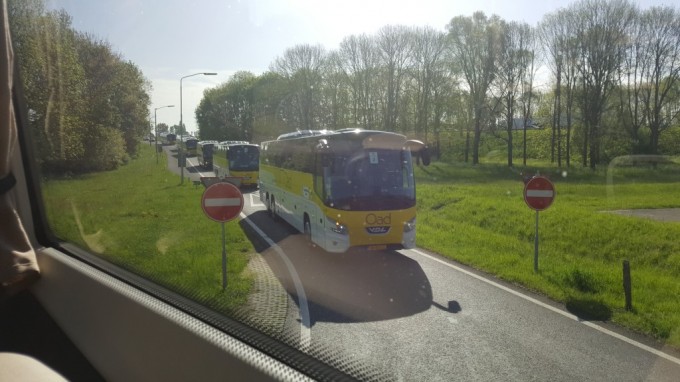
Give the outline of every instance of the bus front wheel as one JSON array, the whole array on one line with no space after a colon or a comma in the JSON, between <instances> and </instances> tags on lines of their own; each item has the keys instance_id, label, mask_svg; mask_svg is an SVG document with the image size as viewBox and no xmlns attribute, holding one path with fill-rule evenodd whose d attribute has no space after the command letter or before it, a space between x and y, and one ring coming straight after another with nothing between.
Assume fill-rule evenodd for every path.
<instances>
[{"instance_id":1,"label":"bus front wheel","mask_svg":"<svg viewBox=\"0 0 680 382\"><path fill-rule=\"evenodd\" d=\"M276 210L276 206L275 199L272 195L269 200L270 201L268 210L272 219L276 220L277 219Z\"/></svg>"}]
</instances>

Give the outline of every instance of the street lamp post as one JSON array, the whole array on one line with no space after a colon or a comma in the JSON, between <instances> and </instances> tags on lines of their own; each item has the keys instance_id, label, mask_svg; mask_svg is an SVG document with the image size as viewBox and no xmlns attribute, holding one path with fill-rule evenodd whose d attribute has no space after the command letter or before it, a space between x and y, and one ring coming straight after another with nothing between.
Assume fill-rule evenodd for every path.
<instances>
[{"instance_id":1,"label":"street lamp post","mask_svg":"<svg viewBox=\"0 0 680 382\"><path fill-rule=\"evenodd\" d=\"M156 161L158 165L158 138L157 119L157 115L156 111L159 109L165 108L174 107L174 105L165 105L167 106L163 106L156 108L154 108L154 123L155 135L156 155Z\"/></svg>"},{"instance_id":2,"label":"street lamp post","mask_svg":"<svg viewBox=\"0 0 680 382\"><path fill-rule=\"evenodd\" d=\"M183 135L184 131L182 109L182 82L184 78L200 75L217 75L217 73L209 72L201 72L199 73L195 73L190 75L184 76L180 78L180 130ZM184 166L185 164L183 160L183 155L181 141L178 147L178 154L181 172L181 184L183 184L184 176Z\"/></svg>"}]
</instances>

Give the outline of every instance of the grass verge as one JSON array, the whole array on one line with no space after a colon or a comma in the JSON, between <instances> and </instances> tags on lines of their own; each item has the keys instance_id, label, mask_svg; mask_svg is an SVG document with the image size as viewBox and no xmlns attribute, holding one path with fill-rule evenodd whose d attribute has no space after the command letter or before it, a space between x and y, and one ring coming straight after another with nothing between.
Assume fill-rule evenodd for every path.
<instances>
[{"instance_id":1,"label":"grass verge","mask_svg":"<svg viewBox=\"0 0 680 382\"><path fill-rule=\"evenodd\" d=\"M200 206L203 187L196 188L189 180L180 185L180 177L168 171L165 155L161 154L157 164L153 148L142 145L140 156L118 170L63 179L51 179L43 182L43 192L49 222L57 236L98 254L111 262L224 313L231 313L246 302L253 280L245 271L249 258L255 251L236 220L226 223L226 234L228 265L227 270L228 288L222 291L222 252L220 223L207 219Z\"/></svg>"},{"instance_id":2,"label":"grass verge","mask_svg":"<svg viewBox=\"0 0 680 382\"><path fill-rule=\"evenodd\" d=\"M480 165L433 163L430 167L418 169L418 245L565 303L568 309L583 319L609 320L637 331L651 335L669 345L680 349L680 223L656 221L612 214L605 211L624 209L680 207L680 166L633 168L618 169L608 184L606 171L577 170L557 171L546 166L525 171L509 168L500 164ZM548 175L555 183L557 195L552 206L539 216L539 273L533 273L535 213L526 206L523 199L523 178L527 173L534 174L537 170ZM622 278L622 260L630 260L632 279L633 311L626 311Z\"/></svg>"}]
</instances>

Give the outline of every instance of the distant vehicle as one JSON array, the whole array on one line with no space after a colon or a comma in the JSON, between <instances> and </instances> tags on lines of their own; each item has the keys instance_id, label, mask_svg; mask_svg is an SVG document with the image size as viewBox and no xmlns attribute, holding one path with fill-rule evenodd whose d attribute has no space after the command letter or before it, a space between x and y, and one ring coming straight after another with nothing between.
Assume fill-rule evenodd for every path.
<instances>
[{"instance_id":1,"label":"distant vehicle","mask_svg":"<svg viewBox=\"0 0 680 382\"><path fill-rule=\"evenodd\" d=\"M213 170L213 158L216 142L214 141L202 141L197 143L197 157L199 165L207 169Z\"/></svg>"},{"instance_id":2,"label":"distant vehicle","mask_svg":"<svg viewBox=\"0 0 680 382\"><path fill-rule=\"evenodd\" d=\"M185 156L189 157L192 156L197 156L197 153L198 139L195 138L190 136L183 136L181 142L181 148L183 151Z\"/></svg>"},{"instance_id":3,"label":"distant vehicle","mask_svg":"<svg viewBox=\"0 0 680 382\"><path fill-rule=\"evenodd\" d=\"M339 132L331 132L279 139L262 143L260 175L260 198L272 216L278 216L308 236L309 240L330 252L344 252L353 247L364 247L371 250L414 248L416 232L416 194L412 162L412 151L419 153L425 165L429 165L429 153L427 147L421 142L406 139L404 135L387 132L356 129L349 129Z\"/></svg>"},{"instance_id":4,"label":"distant vehicle","mask_svg":"<svg viewBox=\"0 0 680 382\"><path fill-rule=\"evenodd\" d=\"M164 145L172 145L176 144L176 135L172 133L164 132L163 132L159 134L159 141Z\"/></svg>"},{"instance_id":5,"label":"distant vehicle","mask_svg":"<svg viewBox=\"0 0 680 382\"><path fill-rule=\"evenodd\" d=\"M242 186L247 187L257 186L259 178L259 158L260 148L258 145L240 141L227 141L230 142L225 149L221 149L214 154L214 161L219 167L216 171L217 175L221 177L225 176L240 177Z\"/></svg>"}]
</instances>

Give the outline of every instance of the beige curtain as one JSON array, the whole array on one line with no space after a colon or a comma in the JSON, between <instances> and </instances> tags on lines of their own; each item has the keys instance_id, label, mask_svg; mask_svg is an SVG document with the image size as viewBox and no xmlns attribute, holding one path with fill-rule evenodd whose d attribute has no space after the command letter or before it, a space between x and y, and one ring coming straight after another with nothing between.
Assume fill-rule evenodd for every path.
<instances>
[{"instance_id":1,"label":"beige curtain","mask_svg":"<svg viewBox=\"0 0 680 382\"><path fill-rule=\"evenodd\" d=\"M0 187L0 300L21 291L37 279L39 275L35 252L31 245L16 208L16 186L6 191L6 187ZM13 77L13 54L10 35L6 0L2 0L1 15L2 26L0 33L0 184L8 185L12 183L12 160L17 157L15 150L17 146L17 129L12 99Z\"/></svg>"}]
</instances>

